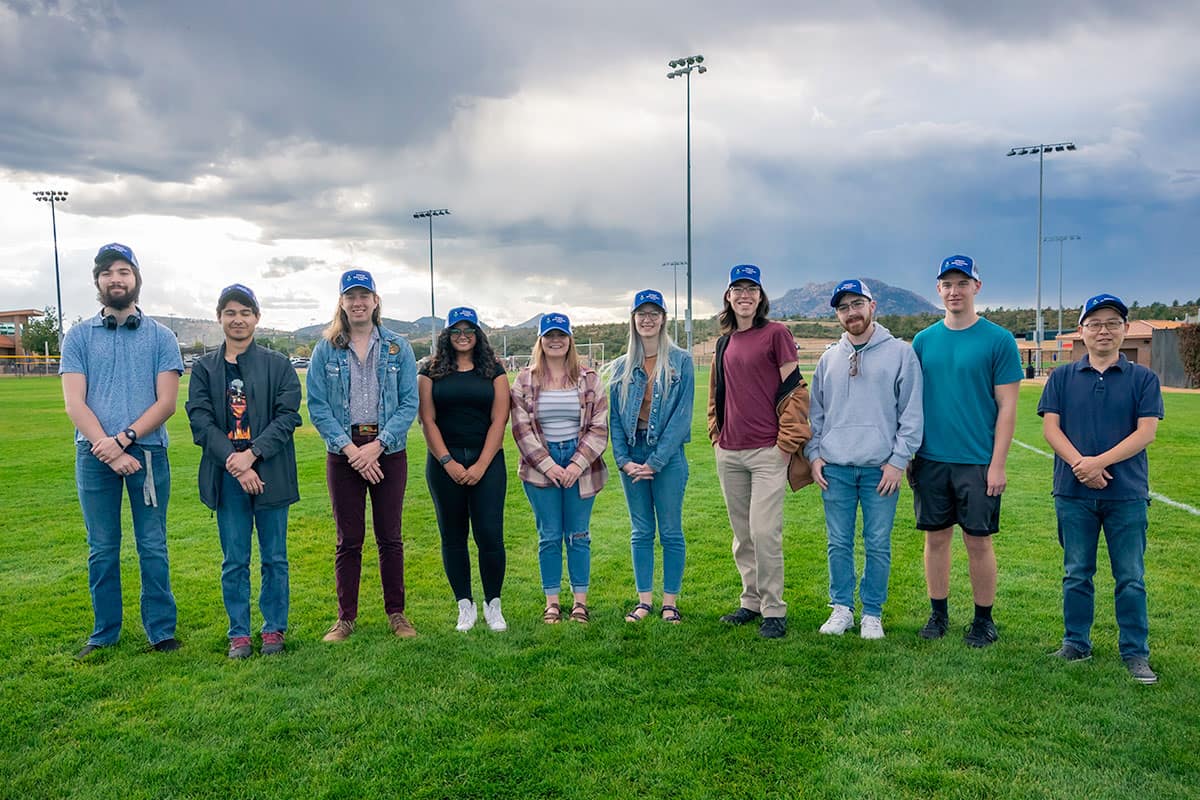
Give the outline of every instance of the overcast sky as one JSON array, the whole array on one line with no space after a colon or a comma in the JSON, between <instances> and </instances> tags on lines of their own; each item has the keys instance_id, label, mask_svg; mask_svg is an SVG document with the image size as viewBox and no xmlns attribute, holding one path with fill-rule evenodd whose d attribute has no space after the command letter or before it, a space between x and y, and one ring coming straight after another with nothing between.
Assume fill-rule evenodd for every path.
<instances>
[{"instance_id":1,"label":"overcast sky","mask_svg":"<svg viewBox=\"0 0 1200 800\"><path fill-rule=\"evenodd\" d=\"M266 325L293 328L330 318L339 272L353 265L374 272L387 315L410 320L429 313L429 231L411 212L447 206L453 215L434 220L437 314L459 304L473 305L487 324L515 323L546 310L564 310L581 322L619 319L636 289L655 287L673 296L672 274L661 262L685 259L685 83L666 79L669 59L701 52L710 71L692 78L694 296L697 317L717 310L731 264L757 263L772 296L809 282L871 275L934 298L933 277L942 257L961 252L975 257L984 276L981 304L1034 305L1039 159L1004 156L1012 146L1074 140L1079 151L1046 157L1044 235L1079 234L1066 248L1067 306L1102 289L1145 302L1200 296L1200 46L1200 4L1193 2L824 3L466 2L44 2L0 0L0 307L39 307L55 303L50 213L30 192L51 187L71 192L57 215L65 316L91 315L97 307L89 269L97 246L116 239L133 247L143 265L143 307L154 315L211 316L219 288L237 280L258 291ZM1044 250L1044 306L1057 306L1058 245Z\"/></svg>"}]
</instances>

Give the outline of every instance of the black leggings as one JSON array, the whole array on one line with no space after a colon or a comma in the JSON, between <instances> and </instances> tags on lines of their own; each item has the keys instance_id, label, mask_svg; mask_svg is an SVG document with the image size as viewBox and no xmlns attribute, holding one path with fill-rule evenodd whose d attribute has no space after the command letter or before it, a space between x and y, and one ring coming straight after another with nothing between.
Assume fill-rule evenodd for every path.
<instances>
[{"instance_id":1,"label":"black leggings","mask_svg":"<svg viewBox=\"0 0 1200 800\"><path fill-rule=\"evenodd\" d=\"M466 486L455 483L431 453L427 458L426 475L440 530L444 568L456 600L472 599L468 530L472 530L478 550L479 566L485 602L499 597L505 573L506 559L503 538L503 517L507 485L507 476L503 451L498 451L478 484ZM447 447L451 456L468 469L479 458L480 450L472 448Z\"/></svg>"}]
</instances>

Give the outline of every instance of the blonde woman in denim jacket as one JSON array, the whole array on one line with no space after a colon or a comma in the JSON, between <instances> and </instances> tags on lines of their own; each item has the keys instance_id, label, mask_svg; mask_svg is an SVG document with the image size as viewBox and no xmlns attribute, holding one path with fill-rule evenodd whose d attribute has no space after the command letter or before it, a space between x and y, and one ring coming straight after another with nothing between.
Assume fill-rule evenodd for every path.
<instances>
[{"instance_id":1,"label":"blonde woman in denim jacket","mask_svg":"<svg viewBox=\"0 0 1200 800\"><path fill-rule=\"evenodd\" d=\"M629 345L625 354L614 361L610 381L610 422L614 458L619 469L631 520L631 552L638 603L624 618L637 623L653 613L654 543L656 524L663 553L663 592L662 619L675 624L683 619L675 603L681 587L686 547L682 529L682 500L689 473L683 445L690 440L694 399L694 370L691 356L674 344L666 330L666 309L662 294L654 289L637 292L631 308Z\"/></svg>"},{"instance_id":2,"label":"blonde woman in denim jacket","mask_svg":"<svg viewBox=\"0 0 1200 800\"><path fill-rule=\"evenodd\" d=\"M518 473L534 513L539 539L539 566L546 600L543 621L551 625L562 620L560 601L564 541L573 599L570 620L588 623L587 593L590 576L590 518L594 499L608 478L603 456L608 440L608 405L598 373L579 363L568 317L561 313L548 313L541 317L538 340L534 344L530 366L520 370L512 389L512 432L520 454Z\"/></svg>"}]
</instances>

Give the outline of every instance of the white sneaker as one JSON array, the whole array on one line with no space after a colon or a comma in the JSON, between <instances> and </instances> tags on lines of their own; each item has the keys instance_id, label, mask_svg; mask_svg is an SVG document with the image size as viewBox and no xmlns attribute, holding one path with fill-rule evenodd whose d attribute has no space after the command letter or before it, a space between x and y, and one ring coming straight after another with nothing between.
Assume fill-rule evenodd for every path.
<instances>
[{"instance_id":1,"label":"white sneaker","mask_svg":"<svg viewBox=\"0 0 1200 800\"><path fill-rule=\"evenodd\" d=\"M864 615L861 617L860 632L861 638L866 639L881 639L885 636L880 616Z\"/></svg>"},{"instance_id":2,"label":"white sneaker","mask_svg":"<svg viewBox=\"0 0 1200 800\"><path fill-rule=\"evenodd\" d=\"M478 614L476 605L470 600L465 598L458 601L459 616L456 626L456 630L465 632L473 628L477 620Z\"/></svg>"},{"instance_id":3,"label":"white sneaker","mask_svg":"<svg viewBox=\"0 0 1200 800\"><path fill-rule=\"evenodd\" d=\"M507 623L501 612L501 602L499 596L486 603L483 608L485 620L489 628L493 631L502 632L507 630Z\"/></svg>"},{"instance_id":4,"label":"white sneaker","mask_svg":"<svg viewBox=\"0 0 1200 800\"><path fill-rule=\"evenodd\" d=\"M854 613L852 609L844 605L834 604L832 612L828 619L820 628L820 633L830 635L842 635L845 631L854 626Z\"/></svg>"}]
</instances>

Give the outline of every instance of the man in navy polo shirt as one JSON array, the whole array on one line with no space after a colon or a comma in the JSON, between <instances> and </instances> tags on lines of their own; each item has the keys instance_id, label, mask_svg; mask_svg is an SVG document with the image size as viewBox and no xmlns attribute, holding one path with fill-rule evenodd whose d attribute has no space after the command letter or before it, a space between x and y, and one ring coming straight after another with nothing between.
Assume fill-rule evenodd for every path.
<instances>
[{"instance_id":1,"label":"man in navy polo shirt","mask_svg":"<svg viewBox=\"0 0 1200 800\"><path fill-rule=\"evenodd\" d=\"M122 494L128 492L141 576L141 619L152 649L162 652L180 648L175 636L177 611L170 585L165 524L171 484L165 422L175 412L180 378L184 368L177 339L171 331L143 314L137 303L142 282L139 264L130 247L112 242L101 247L94 260L93 276L102 308L95 316L72 327L65 337L60 368L66 411L76 429L76 480L89 548L89 586L94 612L94 629L77 658L85 658L97 650L117 643L122 625L120 562Z\"/></svg>"},{"instance_id":2,"label":"man in navy polo shirt","mask_svg":"<svg viewBox=\"0 0 1200 800\"><path fill-rule=\"evenodd\" d=\"M1149 662L1147 605L1143 558L1147 540L1149 494L1147 447L1154 439L1164 409L1158 377L1144 366L1130 363L1119 350L1128 330L1126 305L1112 294L1099 294L1086 301L1078 324L1087 353L1080 361L1055 368L1047 382L1038 409L1046 439L1056 453L1053 484L1059 539L1064 551L1063 606L1065 632L1061 647L1052 655L1069 662L1091 659L1090 633L1094 616L1094 582L1100 529L1104 530L1114 580L1120 654L1134 680L1146 685L1158 682Z\"/></svg>"}]
</instances>

